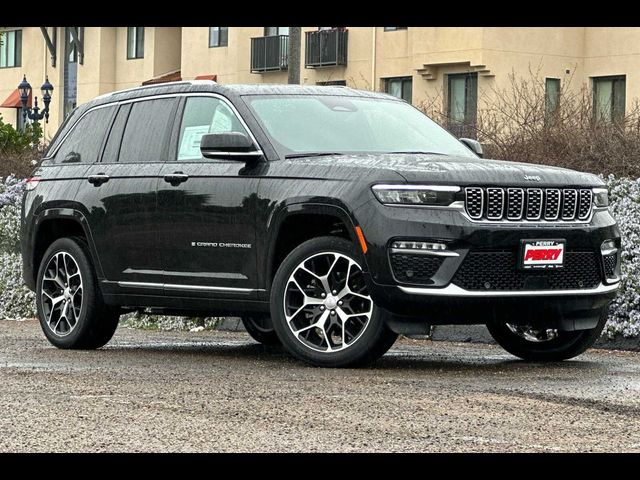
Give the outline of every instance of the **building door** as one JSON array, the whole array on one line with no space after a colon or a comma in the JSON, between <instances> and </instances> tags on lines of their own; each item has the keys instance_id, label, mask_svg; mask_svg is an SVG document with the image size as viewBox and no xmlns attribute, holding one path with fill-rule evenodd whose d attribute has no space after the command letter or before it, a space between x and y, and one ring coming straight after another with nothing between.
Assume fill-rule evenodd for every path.
<instances>
[{"instance_id":1,"label":"building door","mask_svg":"<svg viewBox=\"0 0 640 480\"><path fill-rule=\"evenodd\" d=\"M64 77L63 106L63 116L65 117L77 106L77 76L78 54L78 48L72 36L70 27L65 27L65 32L64 39L65 44L64 51ZM82 27L78 27L78 35L82 35Z\"/></svg>"}]
</instances>

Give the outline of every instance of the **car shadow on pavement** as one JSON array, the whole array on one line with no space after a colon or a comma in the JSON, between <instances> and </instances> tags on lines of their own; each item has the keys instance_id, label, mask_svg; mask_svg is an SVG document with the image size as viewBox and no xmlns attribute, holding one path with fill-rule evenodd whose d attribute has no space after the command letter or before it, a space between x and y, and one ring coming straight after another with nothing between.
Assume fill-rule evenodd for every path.
<instances>
[{"instance_id":1,"label":"car shadow on pavement","mask_svg":"<svg viewBox=\"0 0 640 480\"><path fill-rule=\"evenodd\" d=\"M366 371L371 370L402 370L443 372L468 371L504 372L504 373L542 370L567 371L584 371L605 368L598 362L577 359L561 362L528 362L512 357L496 358L495 352L491 351L486 353L474 351L470 356L468 349L452 352L449 348L441 352L431 347L413 347L410 352L403 350L392 350L380 359L370 365L349 369ZM235 341L228 342L222 341L186 342L175 341L140 343L119 342L108 345L104 350L133 350L140 353L192 357L197 354L205 359L214 359L218 357L228 357L253 361L259 360L266 363L281 364L285 361L302 367L315 368L293 358L280 346L266 346L247 339L247 343Z\"/></svg>"}]
</instances>

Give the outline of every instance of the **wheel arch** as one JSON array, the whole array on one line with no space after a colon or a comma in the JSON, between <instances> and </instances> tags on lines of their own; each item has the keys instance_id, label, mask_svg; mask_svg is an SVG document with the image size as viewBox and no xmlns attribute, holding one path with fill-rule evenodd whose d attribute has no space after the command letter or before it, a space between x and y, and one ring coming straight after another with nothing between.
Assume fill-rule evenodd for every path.
<instances>
[{"instance_id":1,"label":"wheel arch","mask_svg":"<svg viewBox=\"0 0 640 480\"><path fill-rule=\"evenodd\" d=\"M282 261L290 251L305 241L318 236L337 236L349 240L358 246L358 239L355 228L358 224L357 220L342 206L328 203L296 203L284 206L273 215L267 227L267 240L265 260L261 269L263 273L267 292L269 292L274 275ZM304 227L292 234L286 232L287 227L295 223L299 224L303 222ZM329 227L336 227L335 231Z\"/></svg>"},{"instance_id":2,"label":"wheel arch","mask_svg":"<svg viewBox=\"0 0 640 480\"><path fill-rule=\"evenodd\" d=\"M37 214L34 222L31 255L31 274L35 281L43 257L46 250L55 240L65 237L80 236L85 238L96 273L99 278L102 277L102 270L95 247L88 220L82 212L73 208L65 207L59 208L49 208L43 210Z\"/></svg>"}]
</instances>

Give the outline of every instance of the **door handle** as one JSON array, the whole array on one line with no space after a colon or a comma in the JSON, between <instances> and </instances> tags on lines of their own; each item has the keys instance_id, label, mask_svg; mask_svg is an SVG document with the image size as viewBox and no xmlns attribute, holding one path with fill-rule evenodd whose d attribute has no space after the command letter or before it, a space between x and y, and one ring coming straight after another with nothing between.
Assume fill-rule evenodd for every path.
<instances>
[{"instance_id":1,"label":"door handle","mask_svg":"<svg viewBox=\"0 0 640 480\"><path fill-rule=\"evenodd\" d=\"M97 187L102 185L102 184L107 182L110 178L109 176L103 173L98 173L100 174L92 175L88 176L88 182L92 184Z\"/></svg>"},{"instance_id":2,"label":"door handle","mask_svg":"<svg viewBox=\"0 0 640 480\"><path fill-rule=\"evenodd\" d=\"M171 184L171 185L176 186L188 180L189 179L189 175L185 174L182 172L173 172L175 173L165 175L164 177L164 181Z\"/></svg>"}]
</instances>

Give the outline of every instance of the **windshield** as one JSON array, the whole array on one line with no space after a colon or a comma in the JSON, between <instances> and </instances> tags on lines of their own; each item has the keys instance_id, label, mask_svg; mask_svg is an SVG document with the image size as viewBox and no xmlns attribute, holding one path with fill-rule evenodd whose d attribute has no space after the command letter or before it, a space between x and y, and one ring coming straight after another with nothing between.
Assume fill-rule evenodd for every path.
<instances>
[{"instance_id":1,"label":"windshield","mask_svg":"<svg viewBox=\"0 0 640 480\"><path fill-rule=\"evenodd\" d=\"M473 153L445 130L425 115L405 102L384 99L341 96L283 95L250 95L243 97L271 139L280 156L297 156L302 153L378 153L421 152L462 156L476 158Z\"/></svg>"}]
</instances>

